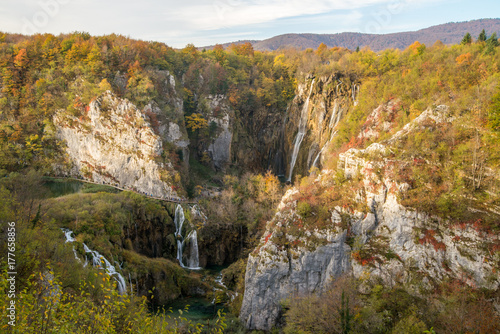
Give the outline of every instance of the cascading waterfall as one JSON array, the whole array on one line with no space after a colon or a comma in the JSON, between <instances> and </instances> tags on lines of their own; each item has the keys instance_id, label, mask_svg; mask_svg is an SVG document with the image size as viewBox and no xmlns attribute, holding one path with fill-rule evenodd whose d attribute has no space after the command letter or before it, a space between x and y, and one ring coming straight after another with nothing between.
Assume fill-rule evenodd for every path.
<instances>
[{"instance_id":1,"label":"cascading waterfall","mask_svg":"<svg viewBox=\"0 0 500 334\"><path fill-rule=\"evenodd\" d=\"M326 147L328 143L328 141L322 148L318 154L317 155L313 162L312 167L317 167L317 163L323 151Z\"/></svg>"},{"instance_id":2,"label":"cascading waterfall","mask_svg":"<svg viewBox=\"0 0 500 334\"><path fill-rule=\"evenodd\" d=\"M175 212L174 222L176 229L176 236L181 236L183 224L185 219L184 212L181 206L179 205L177 205Z\"/></svg>"},{"instance_id":3,"label":"cascading waterfall","mask_svg":"<svg viewBox=\"0 0 500 334\"><path fill-rule=\"evenodd\" d=\"M188 244L190 248L189 256L187 260L187 264L188 268L193 269L200 269L199 264L199 253L197 241L197 232L196 230L192 230L186 239Z\"/></svg>"},{"instance_id":4,"label":"cascading waterfall","mask_svg":"<svg viewBox=\"0 0 500 334\"><path fill-rule=\"evenodd\" d=\"M183 238L182 233L182 227L185 219L184 212L181 205L178 204L175 211L174 223L176 228L177 248L177 259L181 267L193 270L200 269L199 264L199 253L197 241L197 233L195 229L194 229L188 234L186 238ZM190 249L187 255L186 266L183 261L184 247L187 244L190 248Z\"/></svg>"},{"instance_id":5,"label":"cascading waterfall","mask_svg":"<svg viewBox=\"0 0 500 334\"><path fill-rule=\"evenodd\" d=\"M75 240L71 235L73 232L71 230L62 228L64 229L61 229L65 235L66 239L65 243L71 242L69 243L71 243L75 241ZM74 246L73 247L73 251L75 258L78 262L81 262L80 258L78 257Z\"/></svg>"},{"instance_id":6,"label":"cascading waterfall","mask_svg":"<svg viewBox=\"0 0 500 334\"><path fill-rule=\"evenodd\" d=\"M295 139L294 143L294 147L290 164L290 168L289 175L287 181L290 182L292 177L293 171L302 141L304 137L306 132L307 124L308 109L310 98L314 84L315 79L313 79L311 85L309 93L305 103L301 111L301 116L299 122L298 132Z\"/></svg>"},{"instance_id":7,"label":"cascading waterfall","mask_svg":"<svg viewBox=\"0 0 500 334\"><path fill-rule=\"evenodd\" d=\"M101 269L105 269L106 273L117 281L118 285L118 291L122 294L126 293L126 285L125 281L123 277L107 259L99 253L88 248L88 246L83 242L84 250L87 253L91 253L93 266ZM103 266L104 263L104 268Z\"/></svg>"},{"instance_id":8,"label":"cascading waterfall","mask_svg":"<svg viewBox=\"0 0 500 334\"><path fill-rule=\"evenodd\" d=\"M97 268L106 270L107 274L115 279L118 284L118 290L122 295L126 293L127 285L124 278L120 273L116 271L115 267L103 256L97 251L94 251L87 247L87 245L83 244L83 248L85 251L85 253L90 253L92 256L92 265ZM104 268L103 266L104 263Z\"/></svg>"},{"instance_id":9,"label":"cascading waterfall","mask_svg":"<svg viewBox=\"0 0 500 334\"><path fill-rule=\"evenodd\" d=\"M183 247L184 241L182 237L182 227L185 219L184 212L181 206L178 204L175 211L174 222L176 229L175 236L177 240L177 259L182 268L184 265L182 259Z\"/></svg>"},{"instance_id":10,"label":"cascading waterfall","mask_svg":"<svg viewBox=\"0 0 500 334\"><path fill-rule=\"evenodd\" d=\"M335 98L332 113L329 124L329 128L335 127L334 126L333 122L337 115L339 107L338 104L338 100L336 99Z\"/></svg>"},{"instance_id":11,"label":"cascading waterfall","mask_svg":"<svg viewBox=\"0 0 500 334\"><path fill-rule=\"evenodd\" d=\"M70 235L74 233L71 230L67 229L63 229L65 228L61 229L65 235L66 239L66 243L69 242L71 243L75 241L75 239Z\"/></svg>"},{"instance_id":12,"label":"cascading waterfall","mask_svg":"<svg viewBox=\"0 0 500 334\"><path fill-rule=\"evenodd\" d=\"M184 241L182 240L177 239L177 260L178 260L181 267L185 267L183 263L182 258L183 249Z\"/></svg>"},{"instance_id":13,"label":"cascading waterfall","mask_svg":"<svg viewBox=\"0 0 500 334\"><path fill-rule=\"evenodd\" d=\"M335 99L333 108L332 113L330 118L329 127L331 129L335 128L339 122L342 116L342 108L339 104L337 99ZM324 145L316 157L313 162L312 167L317 167L317 163L322 153L329 143L330 143L337 131L332 131L330 137L326 143Z\"/></svg>"},{"instance_id":14,"label":"cascading waterfall","mask_svg":"<svg viewBox=\"0 0 500 334\"><path fill-rule=\"evenodd\" d=\"M85 253L91 253L93 266L101 269L105 269L107 274L112 277L117 281L117 285L119 293L122 294L126 293L126 285L125 281L123 277L120 273L116 271L115 266L111 265L109 261L96 251L89 249L87 245L83 243ZM65 235L66 241L71 243L77 241L70 235L74 233L68 229L61 229ZM75 249L73 245L73 251L77 260L81 262L77 255L77 254ZM84 268L87 264L87 258L84 266ZM103 267L102 265L106 265Z\"/></svg>"},{"instance_id":15,"label":"cascading waterfall","mask_svg":"<svg viewBox=\"0 0 500 334\"><path fill-rule=\"evenodd\" d=\"M331 117L330 119L329 126L330 129L334 129L340 121L343 112L342 108L339 104L337 99L335 99ZM317 163L322 153L326 147L332 140L337 131L332 131L329 139L324 145L316 157L313 162L312 167L317 167ZM352 98L354 106L358 105L357 99L358 94L359 96L359 89L360 89L359 85L352 84ZM337 87L337 96L338 92L340 84Z\"/></svg>"}]
</instances>

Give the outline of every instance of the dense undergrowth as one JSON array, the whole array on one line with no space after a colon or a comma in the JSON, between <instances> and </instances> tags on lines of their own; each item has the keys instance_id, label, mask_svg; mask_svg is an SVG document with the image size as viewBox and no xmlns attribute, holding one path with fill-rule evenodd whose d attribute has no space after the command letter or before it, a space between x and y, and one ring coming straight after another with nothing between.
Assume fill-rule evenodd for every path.
<instances>
[{"instance_id":1,"label":"dense undergrowth","mask_svg":"<svg viewBox=\"0 0 500 334\"><path fill-rule=\"evenodd\" d=\"M493 303L498 296L491 292L475 290L458 281L446 281L439 285L432 293L420 295L402 285L389 287L376 284L364 288L366 293L359 294L359 281L348 276L339 278L324 294L291 298L283 302L286 320L285 333L426 333L465 333L469 332L484 333L493 333L499 330L499 317L494 308Z\"/></svg>"}]
</instances>

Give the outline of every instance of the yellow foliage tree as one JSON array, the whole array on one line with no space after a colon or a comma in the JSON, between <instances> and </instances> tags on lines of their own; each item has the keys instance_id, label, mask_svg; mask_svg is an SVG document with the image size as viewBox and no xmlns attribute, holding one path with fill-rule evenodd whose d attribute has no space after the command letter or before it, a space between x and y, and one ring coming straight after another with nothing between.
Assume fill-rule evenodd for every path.
<instances>
[{"instance_id":1,"label":"yellow foliage tree","mask_svg":"<svg viewBox=\"0 0 500 334\"><path fill-rule=\"evenodd\" d=\"M18 54L14 57L14 63L16 67L23 67L27 64L28 60L27 52L26 49L22 48L24 49L19 50Z\"/></svg>"},{"instance_id":2,"label":"yellow foliage tree","mask_svg":"<svg viewBox=\"0 0 500 334\"><path fill-rule=\"evenodd\" d=\"M468 53L462 54L456 58L456 63L459 65L470 65L472 56L470 52L466 52Z\"/></svg>"},{"instance_id":3,"label":"yellow foliage tree","mask_svg":"<svg viewBox=\"0 0 500 334\"><path fill-rule=\"evenodd\" d=\"M230 46L230 50L236 54L238 55L245 56L253 56L254 54L254 50L252 44L248 42L240 44L233 44Z\"/></svg>"},{"instance_id":4,"label":"yellow foliage tree","mask_svg":"<svg viewBox=\"0 0 500 334\"><path fill-rule=\"evenodd\" d=\"M265 175L264 177L265 187L265 191L270 200L274 203L279 199L280 189L280 183L278 178L269 170Z\"/></svg>"},{"instance_id":5,"label":"yellow foliage tree","mask_svg":"<svg viewBox=\"0 0 500 334\"><path fill-rule=\"evenodd\" d=\"M326 56L326 52L328 51L328 48L326 44L322 43L317 47L316 54L322 58L322 61L325 56Z\"/></svg>"},{"instance_id":6,"label":"yellow foliage tree","mask_svg":"<svg viewBox=\"0 0 500 334\"><path fill-rule=\"evenodd\" d=\"M422 44L418 41L416 41L407 48L413 52L413 54L418 55L422 54L426 47L425 48L425 44Z\"/></svg>"},{"instance_id":7,"label":"yellow foliage tree","mask_svg":"<svg viewBox=\"0 0 500 334\"><path fill-rule=\"evenodd\" d=\"M104 78L99 84L99 89L104 92L105 91L112 90L111 84L110 84L106 78Z\"/></svg>"},{"instance_id":8,"label":"yellow foliage tree","mask_svg":"<svg viewBox=\"0 0 500 334\"><path fill-rule=\"evenodd\" d=\"M208 127L208 123L206 119L204 118L202 114L196 113L193 114L185 117L186 121L186 127L193 132L194 132L199 129L203 129L207 127Z\"/></svg>"}]
</instances>

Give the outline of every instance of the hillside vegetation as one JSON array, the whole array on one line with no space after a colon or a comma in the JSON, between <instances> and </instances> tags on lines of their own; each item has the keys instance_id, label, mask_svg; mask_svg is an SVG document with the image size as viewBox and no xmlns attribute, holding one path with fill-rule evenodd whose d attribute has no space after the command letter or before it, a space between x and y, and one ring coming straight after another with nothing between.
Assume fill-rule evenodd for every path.
<instances>
[{"instance_id":1,"label":"hillside vegetation","mask_svg":"<svg viewBox=\"0 0 500 334\"><path fill-rule=\"evenodd\" d=\"M487 236L498 235L500 222L500 46L495 34L454 45L413 43L403 50L387 49L376 52L364 47L357 51L321 44L315 49L260 52L249 43L200 51L191 44L177 51L161 43L139 41L116 35L95 37L83 31L61 36L0 34L0 229L3 235L0 250L2 276L0 298L7 301L7 222L16 222L18 317L15 333L125 333L220 332L242 330L235 320L230 323L222 312L204 328L183 318L169 318L151 311L180 296L201 295L227 305L233 315L239 314L244 290L244 263L250 251L271 237L263 234L285 191L293 186L280 183L268 159L270 150L278 147L279 130L292 119L288 112L300 85L311 83L313 78L329 77L361 84L355 103L335 129L336 133L322 158L322 168L334 174L333 186L324 187L315 181L320 171L302 167L296 172L292 185L300 191L292 196L300 216L290 233L305 234L328 224L335 206L350 212L369 210L355 198L362 187L362 178L346 176L339 163L341 155L352 149L361 150L376 142L388 147L384 154L364 152L362 158L388 165L370 172L380 179L388 175L408 188L398 199L403 206L427 214L445 226L470 226ZM201 244L220 248L203 250L210 264L230 265L223 273L229 287L240 295L220 301L202 274L187 271L176 264L175 205L150 199L133 192L114 193L102 185L90 191L58 196L44 191L45 176L70 166L64 143L58 138L53 116L58 112L85 121L90 103L109 91L143 109L153 101L160 112L144 112L148 125L159 135L163 117L176 123L189 136L189 151L183 151L163 137L163 153L154 159L172 165L181 175L175 181L178 193L199 199L199 205L206 215L204 222L186 213L186 220L199 230ZM456 281L442 282L420 294L401 286L385 287L377 285L359 295L357 283L344 277L323 296L303 296L283 302L287 333L353 332L400 333L440 332L492 332L498 329L498 316L493 305L499 293L468 286L457 277ZM131 295L119 295L109 275L78 263L60 228L72 228L79 243L86 243L117 263L123 262L123 270L138 291ZM221 130L217 122L208 122L209 111L216 118L221 109L209 110L208 96L222 96L232 110L232 150L227 169L217 169L206 152ZM374 255L360 251L356 254L358 262L376 266ZM484 244L492 259L498 259L500 248L498 242ZM429 230L420 244L442 248ZM427 110L443 110L438 119L418 119ZM178 98L183 102L179 112L172 101ZM2 330L9 328L5 316L0 324ZM85 255L81 244L75 248L79 256ZM289 162L290 146L283 153ZM378 249L393 259L397 255ZM281 238L282 247L289 247L285 238ZM481 315L492 321L480 322ZM290 143L295 133L287 134ZM7 304L0 305L3 315Z\"/></svg>"}]
</instances>

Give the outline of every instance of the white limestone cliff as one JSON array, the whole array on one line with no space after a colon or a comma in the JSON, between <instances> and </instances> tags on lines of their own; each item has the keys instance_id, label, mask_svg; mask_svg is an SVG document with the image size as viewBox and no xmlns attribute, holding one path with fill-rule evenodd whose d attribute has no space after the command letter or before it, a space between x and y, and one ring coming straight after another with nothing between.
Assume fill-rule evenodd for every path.
<instances>
[{"instance_id":1,"label":"white limestone cliff","mask_svg":"<svg viewBox=\"0 0 500 334\"><path fill-rule=\"evenodd\" d=\"M117 98L108 91L90 103L85 115L78 118L70 115L65 111L59 111L54 117L58 138L65 142L67 155L72 165L69 175L77 177L84 177L95 182L109 184L146 193L152 196L159 197L176 196L176 192L172 188L171 178L175 172L169 162L163 163L160 158L162 151L162 140L153 130L145 115L135 106L131 102Z\"/></svg>"}]
</instances>

